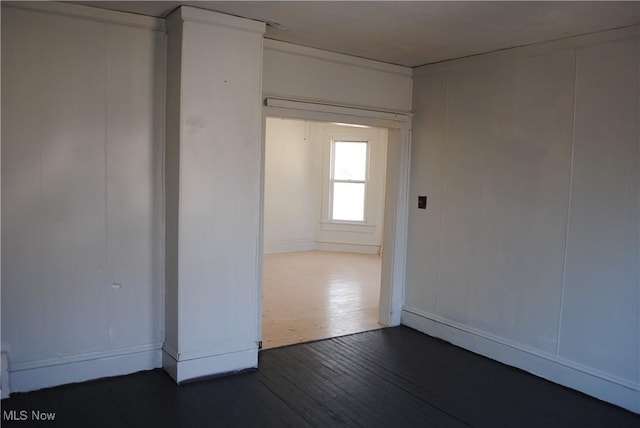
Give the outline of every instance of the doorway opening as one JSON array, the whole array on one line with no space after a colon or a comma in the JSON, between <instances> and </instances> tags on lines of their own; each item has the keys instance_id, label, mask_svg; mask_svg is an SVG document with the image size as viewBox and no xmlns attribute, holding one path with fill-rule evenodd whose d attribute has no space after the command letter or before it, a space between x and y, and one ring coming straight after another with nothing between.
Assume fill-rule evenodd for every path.
<instances>
[{"instance_id":1,"label":"doorway opening","mask_svg":"<svg viewBox=\"0 0 640 428\"><path fill-rule=\"evenodd\" d=\"M262 327L262 343L264 349L355 333L384 327L379 321L380 306L388 132L386 128L334 122L324 122L276 117L265 117L264 173Z\"/></svg>"},{"instance_id":2,"label":"doorway opening","mask_svg":"<svg viewBox=\"0 0 640 428\"><path fill-rule=\"evenodd\" d=\"M377 253L381 254L381 273L375 276L380 279L379 288L377 323L383 326L400 326L403 307L408 224L411 114L315 103L300 100L265 97L263 111L263 141L260 165L262 177L261 185L260 218L265 220L265 163L266 118L297 119L309 126L319 123L334 125L350 125L346 128L376 129L386 133L386 177L383 194L384 206L381 216L381 240ZM328 189L336 183L363 182L356 176L331 175L325 167L324 178L319 178L325 190L319 206L314 204L315 209L326 215L333 215L332 220L340 220L344 213L334 213L331 206L335 201ZM257 296L259 302L256 322L257 328L256 333L257 341L264 346L263 325L264 298L262 281L265 259L263 252L259 250L257 260L258 281ZM326 251L336 249L325 246L318 238L311 247L307 240L298 241L298 251ZM343 225L338 221L321 222L325 217L317 217L318 224L323 224L324 232L329 234L333 228L348 229L352 224ZM267 246L269 237L262 221L259 237L259 248L278 253ZM324 136L325 145L334 142L354 142L351 134L343 135ZM278 194L285 199L296 192L292 186ZM335 158L331 160L331 152L325 148L325 156L329 156L328 163L337 162ZM371 201L365 188L365 204ZM292 222L287 227L298 227ZM358 249L370 248L365 244ZM355 252L347 247L346 252ZM361 219L356 218L348 221L357 221ZM358 251L366 255L367 251ZM293 181L290 186L298 183ZM345 251L344 245L340 250Z\"/></svg>"}]
</instances>

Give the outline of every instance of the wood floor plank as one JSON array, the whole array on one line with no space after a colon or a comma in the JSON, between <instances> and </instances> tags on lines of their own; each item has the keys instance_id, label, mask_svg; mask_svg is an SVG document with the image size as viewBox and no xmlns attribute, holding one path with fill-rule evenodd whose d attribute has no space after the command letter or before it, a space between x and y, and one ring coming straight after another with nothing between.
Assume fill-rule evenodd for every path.
<instances>
[{"instance_id":1,"label":"wood floor plank","mask_svg":"<svg viewBox=\"0 0 640 428\"><path fill-rule=\"evenodd\" d=\"M371 343L354 345L348 341L340 341L336 340L337 352L347 352L367 365L389 384L402 391L406 395L431 404L446 413L451 414L468 424L470 420L475 420L469 413L474 408L467 405L463 405L465 396L472 397L467 386L456 377L455 369L451 372L438 370L421 379L421 381L416 381L418 373L412 375L405 375L405 367L415 363L413 360L403 361L397 361L394 356L396 350L392 347L384 352L375 349L375 344ZM423 358L417 358L422 370L429 370L428 362ZM367 353L359 353L355 351L364 345L371 351ZM444 383L444 388L440 386Z\"/></svg>"},{"instance_id":2,"label":"wood floor plank","mask_svg":"<svg viewBox=\"0 0 640 428\"><path fill-rule=\"evenodd\" d=\"M296 397L304 397L304 401L296 399L296 409L302 403L301 407L309 417L314 417L309 421L314 425L319 424L322 426L358 426L356 422L349 413L343 412L340 403L326 391L324 385L308 381L313 374L294 362L290 359L287 352L278 356L277 364L269 360L263 360L264 371L268 373L278 372L282 381L288 384Z\"/></svg>"},{"instance_id":3,"label":"wood floor plank","mask_svg":"<svg viewBox=\"0 0 640 428\"><path fill-rule=\"evenodd\" d=\"M421 355L417 350L413 350L416 358L408 360L395 358L398 353L387 352L382 355L377 355L379 350L372 346L373 352L362 357L371 360L372 364L378 364L383 371L390 374L389 381L399 385L411 394L432 403L447 412L455 414L472 425L479 425L495 426L500 424L506 413L514 411L508 398L496 396L493 385L501 382L495 382L495 377L483 379L482 374L466 362L454 359L450 356L442 355L451 367L441 367L437 364L431 364L428 355ZM487 403L482 403L487 396L492 397ZM343 345L349 347L354 345L343 341ZM491 411L491 406L496 406L496 411Z\"/></svg>"},{"instance_id":4,"label":"wood floor plank","mask_svg":"<svg viewBox=\"0 0 640 428\"><path fill-rule=\"evenodd\" d=\"M253 372L235 376L229 378L234 385L239 396L247 393L251 395L248 399L242 400L243 404L243 410L249 412L257 411L258 414L263 415L261 419L263 426L275 426L306 427L310 425L293 410L288 404L273 393L259 378L259 372Z\"/></svg>"},{"instance_id":5,"label":"wood floor plank","mask_svg":"<svg viewBox=\"0 0 640 428\"><path fill-rule=\"evenodd\" d=\"M56 412L56 419L45 424L54 427L185 427L423 427L597 427L636 428L640 426L640 416L585 395L456 347L405 327L397 327L263 351L259 354L259 370L226 377L199 381L177 386L161 369L16 395L2 401L3 418L2 427L44 426L43 422L33 420L9 421L10 412L30 411Z\"/></svg>"},{"instance_id":6,"label":"wood floor plank","mask_svg":"<svg viewBox=\"0 0 640 428\"><path fill-rule=\"evenodd\" d=\"M516 426L627 426L630 412L617 412L613 415L608 415L607 408L616 408L575 391L557 385L522 371L482 357L439 340L431 338L427 341L411 339L421 339L424 335L409 328L391 336L388 330L377 335L354 335L347 338L338 338L334 341L352 349L367 345L372 352L359 354L361 358L368 358L387 370L411 392L436 405L449 413L455 414L473 426L508 426L507 421L517 421ZM601 408L593 403L603 404L606 408Z\"/></svg>"},{"instance_id":7,"label":"wood floor plank","mask_svg":"<svg viewBox=\"0 0 640 428\"><path fill-rule=\"evenodd\" d=\"M345 382L345 378L332 369L317 363L317 360L305 358L309 356L309 352L297 353L298 349L292 348L286 354L287 360L289 364L297 366L297 373L303 372L307 374L303 380L298 376L296 380L300 387L308 391L315 397L319 397L318 404L328 407L338 414L345 415L341 417L349 426L355 426L372 427L383 426L376 408L367 407L361 400L361 392L349 387Z\"/></svg>"},{"instance_id":8,"label":"wood floor plank","mask_svg":"<svg viewBox=\"0 0 640 428\"><path fill-rule=\"evenodd\" d=\"M429 403L419 400L415 396L407 395L405 391L398 388L393 384L378 376L377 372L368 365L362 363L350 355L342 355L340 351L333 347L333 341L322 341L311 344L313 349L326 349L319 364L329 366L337 373L334 382L352 386L357 391L356 395L361 398L364 407L377 410L385 425L402 423L406 418L406 422L413 420L422 420L429 425L446 426L467 426L453 416L444 413ZM403 398L398 400L398 396Z\"/></svg>"},{"instance_id":9,"label":"wood floor plank","mask_svg":"<svg viewBox=\"0 0 640 428\"><path fill-rule=\"evenodd\" d=\"M339 360L344 357L346 370L352 371L352 377L355 382L359 382L365 385L364 389L368 391L375 391L381 403L375 403L375 406L387 404L393 408L395 412L412 420L421 419L435 423L444 424L445 419L450 426L467 426L454 415L447 414L432 403L424 400L404 387L382 372L380 367L372 364L365 359L359 358L359 353L353 353L343 354L344 350L333 341L323 341L312 344L316 346L324 346L331 349L331 360ZM397 397L402 397L402 400L397 400Z\"/></svg>"}]
</instances>

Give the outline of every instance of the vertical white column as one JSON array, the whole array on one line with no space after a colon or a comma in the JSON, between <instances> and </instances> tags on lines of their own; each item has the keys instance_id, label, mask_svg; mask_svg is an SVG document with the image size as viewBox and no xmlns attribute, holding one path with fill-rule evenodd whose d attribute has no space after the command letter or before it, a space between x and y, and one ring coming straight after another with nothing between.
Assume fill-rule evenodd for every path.
<instances>
[{"instance_id":1,"label":"vertical white column","mask_svg":"<svg viewBox=\"0 0 640 428\"><path fill-rule=\"evenodd\" d=\"M261 100L262 36L265 28L263 23L182 6L168 18L166 173L166 279L165 342L163 350L163 366L177 382L257 366L259 295L258 257L259 253L260 191Z\"/></svg>"}]
</instances>

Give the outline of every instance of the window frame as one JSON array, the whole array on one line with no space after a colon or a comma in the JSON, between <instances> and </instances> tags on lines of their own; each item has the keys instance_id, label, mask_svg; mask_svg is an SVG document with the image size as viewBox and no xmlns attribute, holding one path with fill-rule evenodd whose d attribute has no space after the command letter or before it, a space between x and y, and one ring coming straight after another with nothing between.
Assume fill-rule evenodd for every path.
<instances>
[{"instance_id":1,"label":"window frame","mask_svg":"<svg viewBox=\"0 0 640 428\"><path fill-rule=\"evenodd\" d=\"M332 137L330 141L329 168L329 182L327 206L328 210L326 216L329 223L365 225L369 223L367 217L368 212L367 208L369 180L371 165L371 141L367 138L352 138L344 136L340 137ZM366 152L364 180L335 179L335 151L336 143L343 143L361 143L365 144ZM335 183L347 183L364 184L362 207L362 220L353 220L337 219L333 218L334 210L334 202Z\"/></svg>"}]
</instances>

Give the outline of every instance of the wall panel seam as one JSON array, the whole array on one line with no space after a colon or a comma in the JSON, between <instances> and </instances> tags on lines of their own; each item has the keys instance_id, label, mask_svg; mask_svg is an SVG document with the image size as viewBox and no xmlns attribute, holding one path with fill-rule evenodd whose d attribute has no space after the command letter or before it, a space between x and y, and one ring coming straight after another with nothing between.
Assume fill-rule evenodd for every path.
<instances>
[{"instance_id":1,"label":"wall panel seam","mask_svg":"<svg viewBox=\"0 0 640 428\"><path fill-rule=\"evenodd\" d=\"M578 73L578 49L574 49L574 81L573 104L572 126L571 143L571 151L569 177L569 186L567 198L568 198L566 220L565 241L565 245L563 261L563 269L561 290L559 310L556 349L556 356L560 356L560 352L562 333L562 325L567 269L567 263L569 242L570 222L572 197L573 181L574 160L575 154L575 132L577 97Z\"/></svg>"},{"instance_id":2,"label":"wall panel seam","mask_svg":"<svg viewBox=\"0 0 640 428\"><path fill-rule=\"evenodd\" d=\"M104 59L105 63L104 98L104 124L103 155L104 157L103 162L104 174L103 189L104 211L105 215L104 220L104 228L105 232L104 243L105 252L104 257L105 266L103 272L102 279L102 293L104 296L103 304L105 305L106 319L109 328L112 322L109 301L111 300L106 288L107 281L112 278L110 251L109 226L110 219L109 200L109 186L108 182L109 164L108 160L109 152L108 148L109 142L109 101L110 103L109 90L110 67L109 60L109 25L104 22ZM111 335L108 335L108 341L111 342Z\"/></svg>"},{"instance_id":3,"label":"wall panel seam","mask_svg":"<svg viewBox=\"0 0 640 428\"><path fill-rule=\"evenodd\" d=\"M439 300L441 281L442 240L444 222L445 190L445 179L447 144L447 135L449 111L449 86L450 72L445 72L445 105L443 131L443 136L442 149L440 183L441 187L440 218L438 232L438 254L437 263L436 290L435 303L436 313L439 313Z\"/></svg>"}]
</instances>

